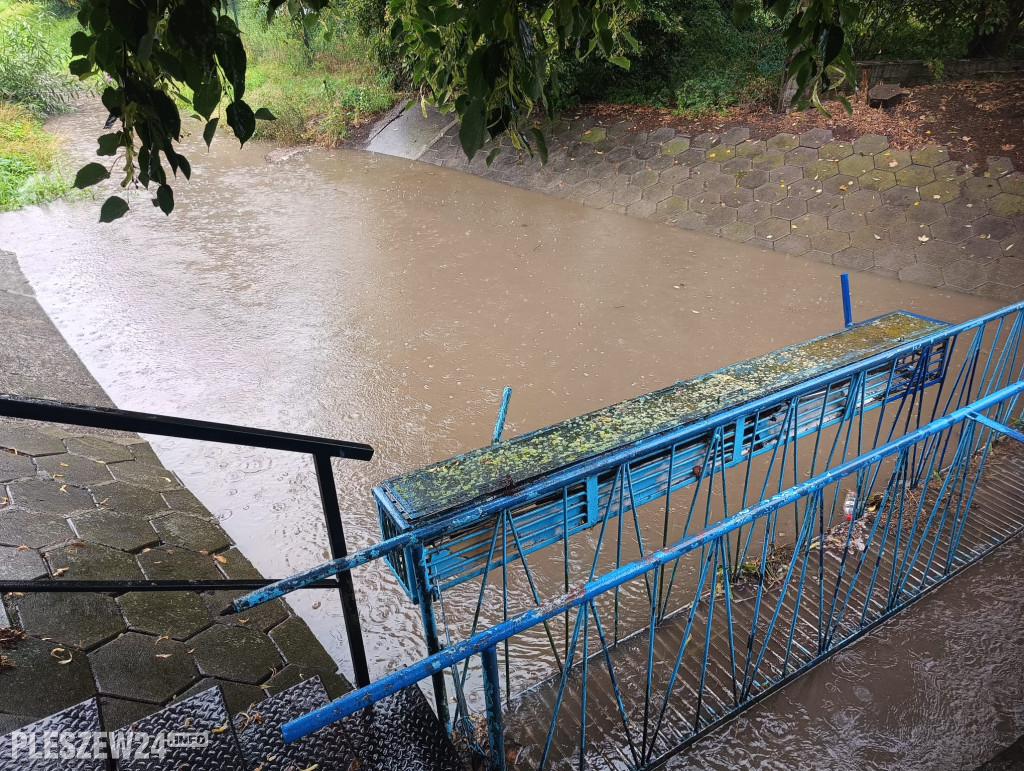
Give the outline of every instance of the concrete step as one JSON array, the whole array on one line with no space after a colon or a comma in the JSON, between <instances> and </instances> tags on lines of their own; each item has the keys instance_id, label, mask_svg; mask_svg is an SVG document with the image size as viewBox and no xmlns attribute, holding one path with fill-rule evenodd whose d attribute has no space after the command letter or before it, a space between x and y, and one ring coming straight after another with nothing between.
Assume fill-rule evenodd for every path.
<instances>
[{"instance_id":1,"label":"concrete step","mask_svg":"<svg viewBox=\"0 0 1024 771\"><path fill-rule=\"evenodd\" d=\"M101 733L100 714L97 700L92 698L42 719L0 738L0 771L107 771L108 767L105 755L94 759L91 737ZM50 732L74 734L71 748L55 740L49 745L46 740ZM65 754L82 755L87 757L61 758Z\"/></svg>"}]
</instances>

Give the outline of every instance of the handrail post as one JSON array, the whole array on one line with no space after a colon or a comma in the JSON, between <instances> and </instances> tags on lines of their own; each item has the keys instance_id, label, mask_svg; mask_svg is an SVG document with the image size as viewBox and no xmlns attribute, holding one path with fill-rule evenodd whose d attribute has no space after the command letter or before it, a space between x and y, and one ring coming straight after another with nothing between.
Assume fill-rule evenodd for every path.
<instances>
[{"instance_id":1,"label":"handrail post","mask_svg":"<svg viewBox=\"0 0 1024 771\"><path fill-rule=\"evenodd\" d=\"M501 696L501 689L496 646L491 646L481 652L488 729L489 747L488 771L505 771L506 764Z\"/></svg>"},{"instance_id":2,"label":"handrail post","mask_svg":"<svg viewBox=\"0 0 1024 771\"><path fill-rule=\"evenodd\" d=\"M841 289L844 320L844 325L848 328L853 325L851 296L850 292L849 273L842 273L840 277L841 281Z\"/></svg>"},{"instance_id":3,"label":"handrail post","mask_svg":"<svg viewBox=\"0 0 1024 771\"><path fill-rule=\"evenodd\" d=\"M338 574L339 591L348 645L352 661L356 687L361 688L370 684L368 666L351 571L343 571ZM331 461L329 455L317 453L314 458L321 501L326 523L330 547L334 559L347 556L347 548Z\"/></svg>"}]
</instances>

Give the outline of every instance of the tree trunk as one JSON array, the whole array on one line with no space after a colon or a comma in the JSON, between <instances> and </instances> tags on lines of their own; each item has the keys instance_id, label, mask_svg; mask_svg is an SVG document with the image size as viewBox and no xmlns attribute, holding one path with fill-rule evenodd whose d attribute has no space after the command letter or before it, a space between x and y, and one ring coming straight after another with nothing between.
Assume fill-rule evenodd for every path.
<instances>
[{"instance_id":1,"label":"tree trunk","mask_svg":"<svg viewBox=\"0 0 1024 771\"><path fill-rule=\"evenodd\" d=\"M1024 18L1024 0L1008 0L1008 19L1005 25L985 33L976 30L974 36L968 45L968 58L1002 58L1008 55L1010 45Z\"/></svg>"}]
</instances>

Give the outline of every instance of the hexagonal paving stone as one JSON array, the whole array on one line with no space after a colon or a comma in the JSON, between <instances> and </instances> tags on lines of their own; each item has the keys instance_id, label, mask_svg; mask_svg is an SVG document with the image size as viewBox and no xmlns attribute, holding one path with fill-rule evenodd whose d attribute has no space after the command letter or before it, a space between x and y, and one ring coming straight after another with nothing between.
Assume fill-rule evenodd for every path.
<instances>
[{"instance_id":1,"label":"hexagonal paving stone","mask_svg":"<svg viewBox=\"0 0 1024 771\"><path fill-rule=\"evenodd\" d=\"M731 127L718 136L720 145L731 147L735 147L749 138L750 133L750 129L746 127Z\"/></svg>"},{"instance_id":2,"label":"hexagonal paving stone","mask_svg":"<svg viewBox=\"0 0 1024 771\"><path fill-rule=\"evenodd\" d=\"M990 276L991 280L1009 287L1019 287L1024 285L1024 261L1011 258L1008 258L999 260L991 265L990 270Z\"/></svg>"},{"instance_id":3,"label":"hexagonal paving stone","mask_svg":"<svg viewBox=\"0 0 1024 771\"><path fill-rule=\"evenodd\" d=\"M65 443L69 452L97 461L103 461L109 463L133 460L134 457L128 448L123 445L93 436L81 436L67 439Z\"/></svg>"},{"instance_id":4,"label":"hexagonal paving stone","mask_svg":"<svg viewBox=\"0 0 1024 771\"><path fill-rule=\"evenodd\" d=\"M719 207L721 202L719 194L704 193L690 198L688 202L688 210L704 214Z\"/></svg>"},{"instance_id":5,"label":"hexagonal paving stone","mask_svg":"<svg viewBox=\"0 0 1024 771\"><path fill-rule=\"evenodd\" d=\"M1024 259L1024 233L1018 233L1003 240L1000 244L1001 252L1003 256Z\"/></svg>"},{"instance_id":6,"label":"hexagonal paving stone","mask_svg":"<svg viewBox=\"0 0 1024 771\"><path fill-rule=\"evenodd\" d=\"M684 165L680 164L671 167L661 172L660 177L660 183L666 184L672 186L689 178L690 174L690 168Z\"/></svg>"},{"instance_id":7,"label":"hexagonal paving stone","mask_svg":"<svg viewBox=\"0 0 1024 771\"><path fill-rule=\"evenodd\" d=\"M895 172L897 182L901 185L912 187L919 187L924 186L935 181L934 171L931 167L919 165L910 165Z\"/></svg>"},{"instance_id":8,"label":"hexagonal paving stone","mask_svg":"<svg viewBox=\"0 0 1024 771\"><path fill-rule=\"evenodd\" d=\"M297 617L291 617L268 633L289 664L297 664L332 671L336 669L337 665L318 640L303 620Z\"/></svg>"},{"instance_id":9,"label":"hexagonal paving stone","mask_svg":"<svg viewBox=\"0 0 1024 771\"><path fill-rule=\"evenodd\" d=\"M973 228L968 227L960 221L947 217L936 222L931 225L931 234L934 239L956 244L964 241L974 235Z\"/></svg>"},{"instance_id":10,"label":"hexagonal paving stone","mask_svg":"<svg viewBox=\"0 0 1024 771\"><path fill-rule=\"evenodd\" d=\"M214 623L208 608L199 595L191 592L133 592L120 596L117 601L131 630L157 635L167 635L175 639L184 640L196 634Z\"/></svg>"},{"instance_id":11,"label":"hexagonal paving stone","mask_svg":"<svg viewBox=\"0 0 1024 771\"><path fill-rule=\"evenodd\" d=\"M269 695L275 695L289 688L314 676L319 677L328 693L329 698L335 699L352 690L351 686L338 674L299 665L288 665L260 687Z\"/></svg>"},{"instance_id":12,"label":"hexagonal paving stone","mask_svg":"<svg viewBox=\"0 0 1024 771\"><path fill-rule=\"evenodd\" d=\"M658 172L651 170L642 170L633 175L630 183L641 190L652 185L656 184L659 180Z\"/></svg>"},{"instance_id":13,"label":"hexagonal paving stone","mask_svg":"<svg viewBox=\"0 0 1024 771\"><path fill-rule=\"evenodd\" d=\"M896 180L895 176L892 172L879 170L878 169L867 172L859 177L859 182L862 187L867 189L881 191L887 190L896 185Z\"/></svg>"},{"instance_id":14,"label":"hexagonal paving stone","mask_svg":"<svg viewBox=\"0 0 1024 771\"><path fill-rule=\"evenodd\" d=\"M872 252L856 247L851 246L836 253L833 257L833 264L857 270L869 270L874 264L874 258Z\"/></svg>"},{"instance_id":15,"label":"hexagonal paving stone","mask_svg":"<svg viewBox=\"0 0 1024 771\"><path fill-rule=\"evenodd\" d=\"M216 622L222 625L235 626L241 626L265 630L269 630L289 617L287 609L280 600L272 600L238 614L224 616L220 615L231 603L235 599L244 595L243 591L222 590L203 592L201 597Z\"/></svg>"},{"instance_id":16,"label":"hexagonal paving stone","mask_svg":"<svg viewBox=\"0 0 1024 771\"><path fill-rule=\"evenodd\" d=\"M752 190L768 183L769 174L767 170L757 169L753 169L745 173L742 177L738 178L738 182L739 186Z\"/></svg>"},{"instance_id":17,"label":"hexagonal paving stone","mask_svg":"<svg viewBox=\"0 0 1024 771\"><path fill-rule=\"evenodd\" d=\"M136 557L147 578L154 580L163 579L217 579L223 577L217 567L213 557L183 548L168 548L161 547L144 551Z\"/></svg>"},{"instance_id":18,"label":"hexagonal paving stone","mask_svg":"<svg viewBox=\"0 0 1024 771\"><path fill-rule=\"evenodd\" d=\"M11 504L35 511L57 514L68 514L73 511L95 507L93 499L86 490L58 480L37 479L9 483Z\"/></svg>"},{"instance_id":19,"label":"hexagonal paving stone","mask_svg":"<svg viewBox=\"0 0 1024 771\"><path fill-rule=\"evenodd\" d=\"M671 217L687 210L687 201L679 196L672 196L658 203L657 211L659 215Z\"/></svg>"},{"instance_id":20,"label":"hexagonal paving stone","mask_svg":"<svg viewBox=\"0 0 1024 771\"><path fill-rule=\"evenodd\" d=\"M1003 257L999 243L993 240L987 239L971 238L957 245L961 259L971 262L983 264L989 264Z\"/></svg>"},{"instance_id":21,"label":"hexagonal paving stone","mask_svg":"<svg viewBox=\"0 0 1024 771\"><path fill-rule=\"evenodd\" d=\"M1014 216L1024 214L1024 195L1016 195L1005 193L1000 193L990 199L989 204L990 211L995 214L1007 216Z\"/></svg>"},{"instance_id":22,"label":"hexagonal paving stone","mask_svg":"<svg viewBox=\"0 0 1024 771\"><path fill-rule=\"evenodd\" d=\"M707 151L707 158L717 163L721 163L736 157L735 148L731 147L716 147Z\"/></svg>"},{"instance_id":23,"label":"hexagonal paving stone","mask_svg":"<svg viewBox=\"0 0 1024 771\"><path fill-rule=\"evenodd\" d=\"M38 637L46 637L74 649L88 649L126 630L126 625L113 598L101 593L41 593L27 594L17 600L17 607L22 626L28 633Z\"/></svg>"},{"instance_id":24,"label":"hexagonal paving stone","mask_svg":"<svg viewBox=\"0 0 1024 771\"><path fill-rule=\"evenodd\" d=\"M87 544L83 545L70 545L53 547L45 551L44 556L53 575L58 576L59 580L73 580L140 579L145 577L132 556L122 551L100 545Z\"/></svg>"},{"instance_id":25,"label":"hexagonal paving stone","mask_svg":"<svg viewBox=\"0 0 1024 771\"><path fill-rule=\"evenodd\" d=\"M819 160L809 164L804 167L804 176L809 179L816 180L824 180L829 178L838 174L838 163L830 160Z\"/></svg>"},{"instance_id":26,"label":"hexagonal paving stone","mask_svg":"<svg viewBox=\"0 0 1024 771\"><path fill-rule=\"evenodd\" d=\"M993 197L1001 193L1001 188L997 180L991 178L981 177L972 177L965 182L963 188L964 195L969 198L976 199L984 199Z\"/></svg>"},{"instance_id":27,"label":"hexagonal paving stone","mask_svg":"<svg viewBox=\"0 0 1024 771\"><path fill-rule=\"evenodd\" d=\"M880 269L893 271L894 275L899 273L897 271L916 263L915 251L889 245L874 249L873 251L875 263L875 269Z\"/></svg>"},{"instance_id":28,"label":"hexagonal paving stone","mask_svg":"<svg viewBox=\"0 0 1024 771\"><path fill-rule=\"evenodd\" d=\"M16 547L24 545L34 549L74 539L74 534L63 517L59 515L32 511L17 507L0 508L0 544Z\"/></svg>"},{"instance_id":29,"label":"hexagonal paving stone","mask_svg":"<svg viewBox=\"0 0 1024 771\"><path fill-rule=\"evenodd\" d=\"M965 291L969 291L988 281L988 271L986 267L979 264L960 261L942 268L942 275L946 285Z\"/></svg>"},{"instance_id":30,"label":"hexagonal paving stone","mask_svg":"<svg viewBox=\"0 0 1024 771\"><path fill-rule=\"evenodd\" d=\"M840 173L832 177L822 181L822 188L824 192L840 195L846 195L860 189L860 185L856 177Z\"/></svg>"},{"instance_id":31,"label":"hexagonal paving stone","mask_svg":"<svg viewBox=\"0 0 1024 771\"><path fill-rule=\"evenodd\" d=\"M63 666L51 653L56 646L52 641L44 641L29 637L3 653L10 658L12 666L3 672L0 690L0 711L36 718L46 716L65 708L81 702L95 694L96 690L88 658L84 653L71 651L71 661Z\"/></svg>"},{"instance_id":32,"label":"hexagonal paving stone","mask_svg":"<svg viewBox=\"0 0 1024 771\"><path fill-rule=\"evenodd\" d=\"M0 580L33 580L47 575L47 570L39 554L30 548L9 547L0 547ZM2 603L0 603L0 626L5 625L2 616Z\"/></svg>"},{"instance_id":33,"label":"hexagonal paving stone","mask_svg":"<svg viewBox=\"0 0 1024 771\"><path fill-rule=\"evenodd\" d=\"M738 208L744 204L752 201L753 194L751 190L745 188L737 187L722 193L721 198L721 202L729 207Z\"/></svg>"},{"instance_id":34,"label":"hexagonal paving stone","mask_svg":"<svg viewBox=\"0 0 1024 771\"><path fill-rule=\"evenodd\" d=\"M590 196L582 202L587 206L600 209L612 204L612 191L600 190Z\"/></svg>"},{"instance_id":35,"label":"hexagonal paving stone","mask_svg":"<svg viewBox=\"0 0 1024 771\"><path fill-rule=\"evenodd\" d=\"M150 523L144 518L111 509L101 509L74 514L71 520L80 537L89 542L108 546L127 551L135 551L158 544L160 539Z\"/></svg>"},{"instance_id":36,"label":"hexagonal paving stone","mask_svg":"<svg viewBox=\"0 0 1024 771\"><path fill-rule=\"evenodd\" d=\"M680 163L691 167L696 166L706 161L704 150L698 148L690 147L692 148L676 156L676 160Z\"/></svg>"},{"instance_id":37,"label":"hexagonal paving stone","mask_svg":"<svg viewBox=\"0 0 1024 771\"><path fill-rule=\"evenodd\" d=\"M1008 157L988 157L986 162L989 175L996 178L1009 174L1014 171L1014 164Z\"/></svg>"},{"instance_id":38,"label":"hexagonal paving stone","mask_svg":"<svg viewBox=\"0 0 1024 771\"><path fill-rule=\"evenodd\" d=\"M922 263L916 263L899 270L898 276L900 280L931 286L941 286L944 281L942 275L941 269L935 266Z\"/></svg>"},{"instance_id":39,"label":"hexagonal paving stone","mask_svg":"<svg viewBox=\"0 0 1024 771\"><path fill-rule=\"evenodd\" d=\"M782 133L767 139L767 149L785 152L794 149L800 141L796 135L787 133Z\"/></svg>"},{"instance_id":40,"label":"hexagonal paving stone","mask_svg":"<svg viewBox=\"0 0 1024 771\"><path fill-rule=\"evenodd\" d=\"M830 130L819 128L814 128L799 134L799 144L804 147L819 148L823 145L831 140L833 134Z\"/></svg>"},{"instance_id":41,"label":"hexagonal paving stone","mask_svg":"<svg viewBox=\"0 0 1024 771\"><path fill-rule=\"evenodd\" d=\"M173 640L162 640L157 644L156 638L133 632L129 632L88 654L100 692L107 695L162 704L189 686L197 677L197 672L184 644Z\"/></svg>"},{"instance_id":42,"label":"hexagonal paving stone","mask_svg":"<svg viewBox=\"0 0 1024 771\"><path fill-rule=\"evenodd\" d=\"M865 249L874 250L878 248L887 241L888 233L884 228L877 227L869 225L866 227L860 228L849 233L850 245ZM871 212L866 217L870 219Z\"/></svg>"},{"instance_id":43,"label":"hexagonal paving stone","mask_svg":"<svg viewBox=\"0 0 1024 771\"><path fill-rule=\"evenodd\" d=\"M772 203L780 200L786 197L787 192L783 184L770 182L758 187L754 191L754 200Z\"/></svg>"},{"instance_id":44,"label":"hexagonal paving stone","mask_svg":"<svg viewBox=\"0 0 1024 771\"><path fill-rule=\"evenodd\" d=\"M852 155L854 151L851 142L839 141L841 142L831 142L824 145L819 149L819 158L832 161L840 161Z\"/></svg>"},{"instance_id":45,"label":"hexagonal paving stone","mask_svg":"<svg viewBox=\"0 0 1024 771\"><path fill-rule=\"evenodd\" d=\"M0 425L0 448L7 450L15 450L20 454L31 456L40 456L61 453L65 451L64 446L60 439L37 429L22 425Z\"/></svg>"},{"instance_id":46,"label":"hexagonal paving stone","mask_svg":"<svg viewBox=\"0 0 1024 771\"><path fill-rule=\"evenodd\" d=\"M67 484L83 486L105 482L113 481L107 465L81 456L68 453L58 455L51 455L39 458L36 463L39 469L47 474L51 479L58 480L58 484Z\"/></svg>"},{"instance_id":47,"label":"hexagonal paving stone","mask_svg":"<svg viewBox=\"0 0 1024 771\"><path fill-rule=\"evenodd\" d=\"M672 193L672 185L664 182L660 182L647 188L642 191L642 199L656 204L670 196Z\"/></svg>"},{"instance_id":48,"label":"hexagonal paving stone","mask_svg":"<svg viewBox=\"0 0 1024 771\"><path fill-rule=\"evenodd\" d=\"M964 223L969 223L982 217L989 213L986 201L973 200L959 197L945 204L945 210L948 216Z\"/></svg>"},{"instance_id":49,"label":"hexagonal paving stone","mask_svg":"<svg viewBox=\"0 0 1024 771\"><path fill-rule=\"evenodd\" d=\"M769 171L769 182L789 185L803 178L803 169L797 166L787 165L783 165Z\"/></svg>"},{"instance_id":50,"label":"hexagonal paving stone","mask_svg":"<svg viewBox=\"0 0 1024 771\"><path fill-rule=\"evenodd\" d=\"M788 220L793 219L807 213L806 203L802 200L788 197L772 205L772 216Z\"/></svg>"},{"instance_id":51,"label":"hexagonal paving stone","mask_svg":"<svg viewBox=\"0 0 1024 771\"><path fill-rule=\"evenodd\" d=\"M827 218L823 215L812 213L808 213L796 218L791 222L792 232L809 236L823 231L827 229Z\"/></svg>"},{"instance_id":52,"label":"hexagonal paving stone","mask_svg":"<svg viewBox=\"0 0 1024 771\"><path fill-rule=\"evenodd\" d=\"M881 198L878 192L867 190L859 190L845 196L844 201L844 207L852 211L863 213L876 208L881 205Z\"/></svg>"},{"instance_id":53,"label":"hexagonal paving stone","mask_svg":"<svg viewBox=\"0 0 1024 771\"><path fill-rule=\"evenodd\" d=\"M925 243L919 244L914 250L918 261L942 267L953 263L961 259L956 246L950 243L933 239Z\"/></svg>"},{"instance_id":54,"label":"hexagonal paving stone","mask_svg":"<svg viewBox=\"0 0 1024 771\"><path fill-rule=\"evenodd\" d=\"M246 684L215 678L203 678L179 696L178 699L185 699L219 685L227 710L230 715L239 715L244 712L249 712L251 707L264 700L266 696L271 695L270 690L251 684ZM342 690L340 696L352 689ZM299 771L298 767L294 767L294 771Z\"/></svg>"},{"instance_id":55,"label":"hexagonal paving stone","mask_svg":"<svg viewBox=\"0 0 1024 771\"><path fill-rule=\"evenodd\" d=\"M817 148L799 146L786 153L785 158L787 164L797 166L803 166L818 161Z\"/></svg>"},{"instance_id":56,"label":"hexagonal paving stone","mask_svg":"<svg viewBox=\"0 0 1024 771\"><path fill-rule=\"evenodd\" d=\"M721 172L725 174L735 175L749 172L752 168L752 163L749 158L737 157L721 163Z\"/></svg>"},{"instance_id":57,"label":"hexagonal paving stone","mask_svg":"<svg viewBox=\"0 0 1024 771\"><path fill-rule=\"evenodd\" d=\"M752 163L755 169L773 169L784 165L784 153L770 150L762 154L752 158Z\"/></svg>"},{"instance_id":58,"label":"hexagonal paving stone","mask_svg":"<svg viewBox=\"0 0 1024 771\"><path fill-rule=\"evenodd\" d=\"M849 233L865 226L865 219L862 213L844 209L836 212L828 216L828 226L830 229Z\"/></svg>"},{"instance_id":59,"label":"hexagonal paving stone","mask_svg":"<svg viewBox=\"0 0 1024 771\"><path fill-rule=\"evenodd\" d=\"M719 233L721 236L737 242L744 242L755 236L755 227L747 222L738 221L728 224L719 229Z\"/></svg>"},{"instance_id":60,"label":"hexagonal paving stone","mask_svg":"<svg viewBox=\"0 0 1024 771\"><path fill-rule=\"evenodd\" d=\"M974 233L978 236L997 240L1001 240L1016 233L1016 229L1012 219L993 215L987 215L972 223Z\"/></svg>"},{"instance_id":61,"label":"hexagonal paving stone","mask_svg":"<svg viewBox=\"0 0 1024 771\"><path fill-rule=\"evenodd\" d=\"M911 155L914 163L925 166L934 167L949 161L948 152L944 147L933 145L929 145L912 151Z\"/></svg>"},{"instance_id":62,"label":"hexagonal paving stone","mask_svg":"<svg viewBox=\"0 0 1024 771\"><path fill-rule=\"evenodd\" d=\"M750 224L756 224L762 222L770 217L770 204L766 202L759 202L755 201L742 205L738 210L738 218L743 221Z\"/></svg>"},{"instance_id":63,"label":"hexagonal paving stone","mask_svg":"<svg viewBox=\"0 0 1024 771\"><path fill-rule=\"evenodd\" d=\"M719 174L706 180L705 185L707 192L721 195L736 188L737 184L734 176L725 174Z\"/></svg>"},{"instance_id":64,"label":"hexagonal paving stone","mask_svg":"<svg viewBox=\"0 0 1024 771\"><path fill-rule=\"evenodd\" d=\"M874 171L874 163L871 157L858 154L843 158L839 163L839 173L853 177L859 177L869 171Z\"/></svg>"},{"instance_id":65,"label":"hexagonal paving stone","mask_svg":"<svg viewBox=\"0 0 1024 771\"><path fill-rule=\"evenodd\" d=\"M36 468L32 461L31 456L19 454L0 449L0 483L3 483L25 478L33 478L36 474Z\"/></svg>"},{"instance_id":66,"label":"hexagonal paving stone","mask_svg":"<svg viewBox=\"0 0 1024 771\"><path fill-rule=\"evenodd\" d=\"M669 141L674 138L676 133L674 128L669 127L660 127L650 133L647 140L652 143L663 143Z\"/></svg>"},{"instance_id":67,"label":"hexagonal paving stone","mask_svg":"<svg viewBox=\"0 0 1024 771\"><path fill-rule=\"evenodd\" d=\"M706 213L705 220L705 225L710 228L717 228L721 226L735 222L737 218L736 209L724 206L721 206Z\"/></svg>"},{"instance_id":68,"label":"hexagonal paving stone","mask_svg":"<svg viewBox=\"0 0 1024 771\"><path fill-rule=\"evenodd\" d=\"M811 242L812 248L830 254L834 254L844 249L850 245L850 237L847 233L831 230L825 230L811 237Z\"/></svg>"},{"instance_id":69,"label":"hexagonal paving stone","mask_svg":"<svg viewBox=\"0 0 1024 771\"><path fill-rule=\"evenodd\" d=\"M791 224L788 220L769 219L757 224L755 230L755 234L759 237L768 240L775 241L790 235L791 229Z\"/></svg>"},{"instance_id":70,"label":"hexagonal paving stone","mask_svg":"<svg viewBox=\"0 0 1024 771\"><path fill-rule=\"evenodd\" d=\"M117 510L130 512L141 517L146 517L166 511L169 507L159 492L154 491L121 482L117 481L90 487L96 502L97 506L113 508Z\"/></svg>"},{"instance_id":71,"label":"hexagonal paving stone","mask_svg":"<svg viewBox=\"0 0 1024 771\"><path fill-rule=\"evenodd\" d=\"M808 179L805 178L797 181L788 186L788 193L789 197L800 198L805 200L809 199L822 192L821 184L818 180Z\"/></svg>"},{"instance_id":72,"label":"hexagonal paving stone","mask_svg":"<svg viewBox=\"0 0 1024 771\"><path fill-rule=\"evenodd\" d=\"M889 239L891 243L908 248L912 248L926 242L931 237L930 232L927 226L917 223L906 223L891 228L889 232Z\"/></svg>"},{"instance_id":73,"label":"hexagonal paving stone","mask_svg":"<svg viewBox=\"0 0 1024 771\"><path fill-rule=\"evenodd\" d=\"M283 665L277 649L268 637L258 630L240 626L215 625L193 638L189 643L196 664L203 675L256 684L264 681Z\"/></svg>"},{"instance_id":74,"label":"hexagonal paving stone","mask_svg":"<svg viewBox=\"0 0 1024 771\"><path fill-rule=\"evenodd\" d=\"M808 212L827 215L835 211L843 208L843 196L823 192L808 200Z\"/></svg>"},{"instance_id":75,"label":"hexagonal paving stone","mask_svg":"<svg viewBox=\"0 0 1024 771\"><path fill-rule=\"evenodd\" d=\"M882 192L881 200L883 204L888 206L907 207L920 200L920 195L916 188L898 185Z\"/></svg>"},{"instance_id":76,"label":"hexagonal paving stone","mask_svg":"<svg viewBox=\"0 0 1024 771\"><path fill-rule=\"evenodd\" d=\"M920 195L922 200L943 203L951 201L959 197L960 193L960 187L958 183L954 182L937 181L925 185L920 188Z\"/></svg>"},{"instance_id":77,"label":"hexagonal paving stone","mask_svg":"<svg viewBox=\"0 0 1024 771\"><path fill-rule=\"evenodd\" d=\"M899 207L889 206L883 206L865 212L865 220L870 227L877 228L889 228L904 223L906 220L905 210Z\"/></svg>"},{"instance_id":78,"label":"hexagonal paving stone","mask_svg":"<svg viewBox=\"0 0 1024 771\"><path fill-rule=\"evenodd\" d=\"M1002 191L1011 195L1024 196L1024 174L1018 172L1008 176L1005 176L999 179L999 184Z\"/></svg>"},{"instance_id":79,"label":"hexagonal paving stone","mask_svg":"<svg viewBox=\"0 0 1024 771\"><path fill-rule=\"evenodd\" d=\"M663 154L671 156L675 156L689 149L690 147L690 139L686 137L676 137L665 143L662 149Z\"/></svg>"},{"instance_id":80,"label":"hexagonal paving stone","mask_svg":"<svg viewBox=\"0 0 1024 771\"><path fill-rule=\"evenodd\" d=\"M883 152L888 149L888 139L886 136L877 134L867 134L856 139L854 143L854 152L865 155L874 155Z\"/></svg>"},{"instance_id":81,"label":"hexagonal paving stone","mask_svg":"<svg viewBox=\"0 0 1024 771\"><path fill-rule=\"evenodd\" d=\"M595 127L584 132L582 138L582 142L589 144L594 144L606 138L606 129L602 127Z\"/></svg>"},{"instance_id":82,"label":"hexagonal paving stone","mask_svg":"<svg viewBox=\"0 0 1024 771\"><path fill-rule=\"evenodd\" d=\"M810 237L806 235L791 233L790 235L777 240L774 246L775 250L796 256L804 254L810 250Z\"/></svg>"},{"instance_id":83,"label":"hexagonal paving stone","mask_svg":"<svg viewBox=\"0 0 1024 771\"><path fill-rule=\"evenodd\" d=\"M936 201L923 201L919 203L912 205L906 209L906 217L909 222L921 224L930 224L938 221L946 216L945 208L942 204Z\"/></svg>"},{"instance_id":84,"label":"hexagonal paving stone","mask_svg":"<svg viewBox=\"0 0 1024 771\"><path fill-rule=\"evenodd\" d=\"M738 145L736 149L737 155L741 157L752 158L763 154L766 150L766 143L762 140L750 140L748 139Z\"/></svg>"},{"instance_id":85,"label":"hexagonal paving stone","mask_svg":"<svg viewBox=\"0 0 1024 771\"><path fill-rule=\"evenodd\" d=\"M613 202L619 204L626 206L640 201L642 196L642 191L638 188L631 185L616 191L613 195Z\"/></svg>"},{"instance_id":86,"label":"hexagonal paving stone","mask_svg":"<svg viewBox=\"0 0 1024 771\"><path fill-rule=\"evenodd\" d=\"M912 160L909 152L902 150L887 150L887 151L874 155L874 164L877 169L891 171L895 172L911 164Z\"/></svg>"}]
</instances>

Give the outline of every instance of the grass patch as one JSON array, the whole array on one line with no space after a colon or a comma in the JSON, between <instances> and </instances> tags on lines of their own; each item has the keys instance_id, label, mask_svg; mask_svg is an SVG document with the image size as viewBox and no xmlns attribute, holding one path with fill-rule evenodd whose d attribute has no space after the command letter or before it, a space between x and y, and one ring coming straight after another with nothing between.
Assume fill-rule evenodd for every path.
<instances>
[{"instance_id":1,"label":"grass patch","mask_svg":"<svg viewBox=\"0 0 1024 771\"><path fill-rule=\"evenodd\" d=\"M70 181L61 168L60 141L43 130L42 121L25 107L17 104L0 102L0 211L8 211L51 200L62 195L70 189Z\"/></svg>"},{"instance_id":2,"label":"grass patch","mask_svg":"<svg viewBox=\"0 0 1024 771\"><path fill-rule=\"evenodd\" d=\"M258 122L257 137L290 144L311 143L331 146L344 139L352 129L392 106L397 97L389 76L376 64L372 42L361 36L345 18L329 18L330 34L325 37L320 28L306 38L285 15L267 25L258 7L247 11L240 21L249 58L245 99L255 107L268 107L278 118L274 122Z\"/></svg>"}]
</instances>

